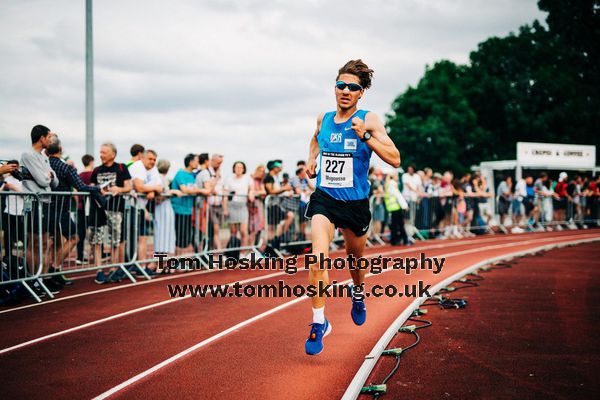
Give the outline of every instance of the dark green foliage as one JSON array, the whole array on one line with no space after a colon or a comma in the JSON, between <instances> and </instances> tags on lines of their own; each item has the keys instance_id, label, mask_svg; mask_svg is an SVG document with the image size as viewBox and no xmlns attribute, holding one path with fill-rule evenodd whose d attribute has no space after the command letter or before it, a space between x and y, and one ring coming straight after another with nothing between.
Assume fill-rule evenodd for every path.
<instances>
[{"instance_id":1,"label":"dark green foliage","mask_svg":"<svg viewBox=\"0 0 600 400\"><path fill-rule=\"evenodd\" d=\"M459 173L468 170L471 165L487 160L515 159L516 141L526 141L593 144L600 150L600 77L598 51L600 40L599 1L572 1L541 0L539 4L541 9L549 12L546 28L536 21L520 28L518 33L501 38L493 37L479 44L477 50L470 54L470 65L462 66L443 60L426 69L425 74L416 87L412 87L395 99L387 119L389 133L401 152L403 164L414 163L420 168L429 166L437 170L451 169Z\"/></svg>"}]
</instances>

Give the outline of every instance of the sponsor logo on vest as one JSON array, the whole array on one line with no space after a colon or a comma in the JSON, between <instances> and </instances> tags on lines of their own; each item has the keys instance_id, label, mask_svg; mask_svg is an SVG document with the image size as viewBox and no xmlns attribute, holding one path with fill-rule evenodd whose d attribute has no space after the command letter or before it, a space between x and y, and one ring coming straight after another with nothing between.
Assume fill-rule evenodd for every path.
<instances>
[{"instance_id":1,"label":"sponsor logo on vest","mask_svg":"<svg viewBox=\"0 0 600 400\"><path fill-rule=\"evenodd\" d=\"M345 139L344 142L344 150L356 150L357 148L357 139Z\"/></svg>"},{"instance_id":2,"label":"sponsor logo on vest","mask_svg":"<svg viewBox=\"0 0 600 400\"><path fill-rule=\"evenodd\" d=\"M331 133L330 138L330 142L333 143L341 143L342 141L342 133Z\"/></svg>"}]
</instances>

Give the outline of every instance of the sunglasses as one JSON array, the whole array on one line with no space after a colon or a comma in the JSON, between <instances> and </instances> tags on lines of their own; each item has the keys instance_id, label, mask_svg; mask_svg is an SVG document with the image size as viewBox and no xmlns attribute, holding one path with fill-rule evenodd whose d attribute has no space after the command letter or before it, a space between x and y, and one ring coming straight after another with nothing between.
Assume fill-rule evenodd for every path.
<instances>
[{"instance_id":1,"label":"sunglasses","mask_svg":"<svg viewBox=\"0 0 600 400\"><path fill-rule=\"evenodd\" d=\"M349 91L354 92L359 91L364 89L361 85L354 83L347 83L343 81L337 81L335 85L337 89L342 90L348 88Z\"/></svg>"}]
</instances>

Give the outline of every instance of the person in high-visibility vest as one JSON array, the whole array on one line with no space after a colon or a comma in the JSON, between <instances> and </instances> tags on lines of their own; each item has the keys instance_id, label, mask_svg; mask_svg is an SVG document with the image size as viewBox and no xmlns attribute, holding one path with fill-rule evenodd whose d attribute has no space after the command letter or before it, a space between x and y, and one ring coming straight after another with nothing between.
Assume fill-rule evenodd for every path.
<instances>
[{"instance_id":1,"label":"person in high-visibility vest","mask_svg":"<svg viewBox=\"0 0 600 400\"><path fill-rule=\"evenodd\" d=\"M386 176L384 202L385 206L391 217L391 236L390 243L393 245L399 245L401 239L404 244L410 244L404 227L404 221L403 210L408 210L408 204L398 188L398 179L396 173L392 172Z\"/></svg>"}]
</instances>

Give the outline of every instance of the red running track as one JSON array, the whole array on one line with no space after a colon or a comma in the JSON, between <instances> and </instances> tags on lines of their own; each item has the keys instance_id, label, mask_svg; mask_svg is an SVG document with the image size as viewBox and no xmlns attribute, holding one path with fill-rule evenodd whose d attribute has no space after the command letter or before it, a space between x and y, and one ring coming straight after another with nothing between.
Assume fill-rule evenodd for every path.
<instances>
[{"instance_id":1,"label":"red running track","mask_svg":"<svg viewBox=\"0 0 600 400\"><path fill-rule=\"evenodd\" d=\"M600 365L600 344L598 340L600 321L600 247L596 242L544 252L540 255L512 260L510 268L495 269L478 275L484 278L477 287L466 287L460 282L452 286L464 288L449 294L449 297L467 299L467 308L442 310L435 306L426 307L430 311L419 319L432 321L432 326L418 330L421 340L418 346L402 355L399 369L387 383L387 392L381 399L413 398L432 399L587 399L600 398L600 383L597 378ZM394 357L382 357L366 382L381 383L395 365ZM413 335L399 334L389 343L388 348L405 347L414 342ZM362 395L359 400L371 400L372 396Z\"/></svg>"},{"instance_id":2,"label":"red running track","mask_svg":"<svg viewBox=\"0 0 600 400\"><path fill-rule=\"evenodd\" d=\"M371 298L367 300L368 318L364 326L356 327L349 318L349 299L328 299L326 313L333 326L333 333L325 339L325 352L318 357L308 357L303 352L311 315L309 301L289 298L198 299L170 300L165 281L158 279L147 284L128 285L123 289L111 290L11 311L0 314L0 376L3 393L7 398L92 398L118 387L112 397L137 398L220 398L224 395L234 398L340 398L366 355L389 325L414 300L410 298ZM435 275L428 271L414 272L409 276L398 270L368 277L367 284L394 284L398 286L422 281L434 284L477 262L492 257L554 243L585 239L600 238L600 230L487 236L465 241L430 241L411 248L369 248L369 255L414 256L423 250L428 257L448 255L442 273ZM289 285L306 283L307 274L303 271L295 275L273 275L273 271L235 271L183 274L171 278L168 283L219 284L251 279L256 283L275 283L281 278ZM331 279L341 281L349 278L346 271L331 271ZM162 365L167 359L193 346L197 347L184 356ZM56 335L28 345L7 350L46 335ZM252 321L248 320L270 310L271 314ZM71 295L66 290L61 296ZM118 313L127 313L115 319Z\"/></svg>"}]
</instances>

